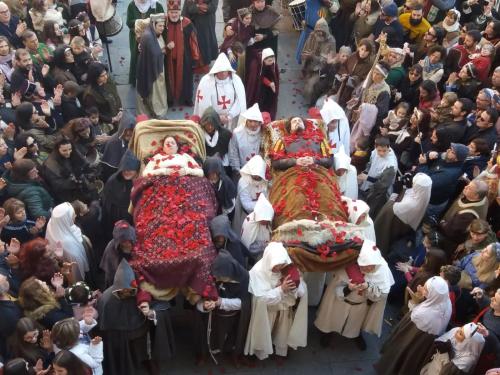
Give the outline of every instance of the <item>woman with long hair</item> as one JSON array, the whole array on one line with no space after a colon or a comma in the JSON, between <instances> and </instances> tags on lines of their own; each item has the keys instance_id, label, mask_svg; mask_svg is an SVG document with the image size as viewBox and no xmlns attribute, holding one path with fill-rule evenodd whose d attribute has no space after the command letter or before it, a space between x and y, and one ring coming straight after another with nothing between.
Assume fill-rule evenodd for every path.
<instances>
[{"instance_id":1,"label":"woman with long hair","mask_svg":"<svg viewBox=\"0 0 500 375\"><path fill-rule=\"evenodd\" d=\"M72 317L73 313L71 306L67 304L64 298L56 299L55 295L46 283L34 277L30 277L21 284L19 292L19 302L26 316L38 322L48 329L51 329L54 324L58 321L65 318Z\"/></svg>"},{"instance_id":2,"label":"woman with long hair","mask_svg":"<svg viewBox=\"0 0 500 375\"><path fill-rule=\"evenodd\" d=\"M92 374L92 370L74 354L67 350L63 350L56 354L52 362L53 369L55 375L88 375Z\"/></svg>"},{"instance_id":3,"label":"woman with long hair","mask_svg":"<svg viewBox=\"0 0 500 375\"><path fill-rule=\"evenodd\" d=\"M60 45L64 44L63 35L62 29L58 23L52 20L49 20L44 23L42 35L42 39L49 48L53 51Z\"/></svg>"},{"instance_id":4,"label":"woman with long hair","mask_svg":"<svg viewBox=\"0 0 500 375\"><path fill-rule=\"evenodd\" d=\"M43 327L38 323L32 319L27 317L22 317L17 323L15 331L9 340L9 345L10 351L13 357L21 357L27 361L33 367L40 358L46 365L49 360L49 355L52 349L51 343L48 339L48 332L43 332Z\"/></svg>"},{"instance_id":5,"label":"woman with long hair","mask_svg":"<svg viewBox=\"0 0 500 375\"><path fill-rule=\"evenodd\" d=\"M22 279L26 279L33 276L49 284L54 274L60 272L60 268L55 256L48 246L48 241L42 238L36 238L22 245L19 256L21 275L22 273Z\"/></svg>"}]
</instances>

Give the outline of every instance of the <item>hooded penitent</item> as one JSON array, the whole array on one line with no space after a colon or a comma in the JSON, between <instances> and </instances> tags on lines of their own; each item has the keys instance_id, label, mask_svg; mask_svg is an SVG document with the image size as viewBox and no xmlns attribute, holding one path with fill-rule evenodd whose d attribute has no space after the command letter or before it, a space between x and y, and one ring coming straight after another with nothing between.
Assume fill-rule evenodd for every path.
<instances>
[{"instance_id":1,"label":"hooded penitent","mask_svg":"<svg viewBox=\"0 0 500 375\"><path fill-rule=\"evenodd\" d=\"M257 239L264 241L269 241L271 232L270 228L270 224L266 225L263 225L259 222L263 221L272 222L274 215L274 210L271 204L263 194L260 194L253 212L247 216L242 226L241 241L247 248Z\"/></svg>"},{"instance_id":2,"label":"hooded penitent","mask_svg":"<svg viewBox=\"0 0 500 375\"><path fill-rule=\"evenodd\" d=\"M225 212L230 213L234 209L236 194L237 194L236 187L231 179L226 174L221 159L216 156L212 157L207 157L203 165L204 174L207 176L212 173L216 173L219 177L219 181L213 185L219 206L219 212Z\"/></svg>"},{"instance_id":3,"label":"hooded penitent","mask_svg":"<svg viewBox=\"0 0 500 375\"><path fill-rule=\"evenodd\" d=\"M357 262L359 266L369 266L374 265L376 269L372 272L366 273L364 275L364 280L370 284L377 285L382 294L388 294L392 285L395 283L394 279L387 263L373 241L365 239L359 255Z\"/></svg>"},{"instance_id":4,"label":"hooded penitent","mask_svg":"<svg viewBox=\"0 0 500 375\"><path fill-rule=\"evenodd\" d=\"M135 119L128 111L124 111L117 131L112 137L106 144L101 161L102 162L113 168L117 168L118 167L122 157L128 148L128 142L122 139L123 134L126 129L133 129L135 126Z\"/></svg>"},{"instance_id":5,"label":"hooded penitent","mask_svg":"<svg viewBox=\"0 0 500 375\"><path fill-rule=\"evenodd\" d=\"M207 151L207 156L213 156L217 154L220 158L227 158L229 143L231 137L231 133L228 129L223 127L219 115L212 107L208 107L204 112L199 122L202 126L206 123L210 123L215 129L213 133L209 135L205 130L204 132L206 149Z\"/></svg>"}]
</instances>

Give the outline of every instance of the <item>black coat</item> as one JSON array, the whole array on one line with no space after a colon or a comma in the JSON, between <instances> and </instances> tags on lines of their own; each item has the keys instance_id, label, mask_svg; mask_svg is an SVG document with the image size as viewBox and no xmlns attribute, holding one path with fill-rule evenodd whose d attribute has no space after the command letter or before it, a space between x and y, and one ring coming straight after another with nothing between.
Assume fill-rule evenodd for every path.
<instances>
[{"instance_id":1,"label":"black coat","mask_svg":"<svg viewBox=\"0 0 500 375\"><path fill-rule=\"evenodd\" d=\"M7 341L8 337L12 335L16 329L16 325L18 321L23 315L22 310L19 305L15 302L7 300L0 300L0 317L1 315L0 324L0 355L4 358L8 358L7 347Z\"/></svg>"}]
</instances>

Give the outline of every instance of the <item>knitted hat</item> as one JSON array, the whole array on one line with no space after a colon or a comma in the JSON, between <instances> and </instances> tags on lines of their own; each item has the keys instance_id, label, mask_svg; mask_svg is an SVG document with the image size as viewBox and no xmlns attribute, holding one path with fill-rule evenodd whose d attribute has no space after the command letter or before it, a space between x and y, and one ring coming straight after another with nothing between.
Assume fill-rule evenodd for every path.
<instances>
[{"instance_id":1,"label":"knitted hat","mask_svg":"<svg viewBox=\"0 0 500 375\"><path fill-rule=\"evenodd\" d=\"M390 17L397 17L398 13L398 9L397 5L393 2L390 3L382 8L382 13L387 16Z\"/></svg>"},{"instance_id":2,"label":"knitted hat","mask_svg":"<svg viewBox=\"0 0 500 375\"><path fill-rule=\"evenodd\" d=\"M454 152L455 153L458 160L459 161L464 161L468 155L469 154L469 150L468 147L462 144L456 143L451 143L450 147Z\"/></svg>"}]
</instances>

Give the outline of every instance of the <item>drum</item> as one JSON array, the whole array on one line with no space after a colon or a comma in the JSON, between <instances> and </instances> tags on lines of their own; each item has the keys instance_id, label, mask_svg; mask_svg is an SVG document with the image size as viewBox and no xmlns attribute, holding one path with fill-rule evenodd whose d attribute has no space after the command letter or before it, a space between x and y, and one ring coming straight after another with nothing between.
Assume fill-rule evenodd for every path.
<instances>
[{"instance_id":1,"label":"drum","mask_svg":"<svg viewBox=\"0 0 500 375\"><path fill-rule=\"evenodd\" d=\"M305 0L295 0L291 2L290 2L288 6L290 13L292 17L293 26L295 30L300 31L304 29L303 21L305 20L306 3Z\"/></svg>"},{"instance_id":2,"label":"drum","mask_svg":"<svg viewBox=\"0 0 500 375\"><path fill-rule=\"evenodd\" d=\"M122 30L123 26L123 21L121 17L117 14L115 9L113 16L109 19L103 22L96 22L96 26L101 36L111 37L116 35Z\"/></svg>"}]
</instances>

